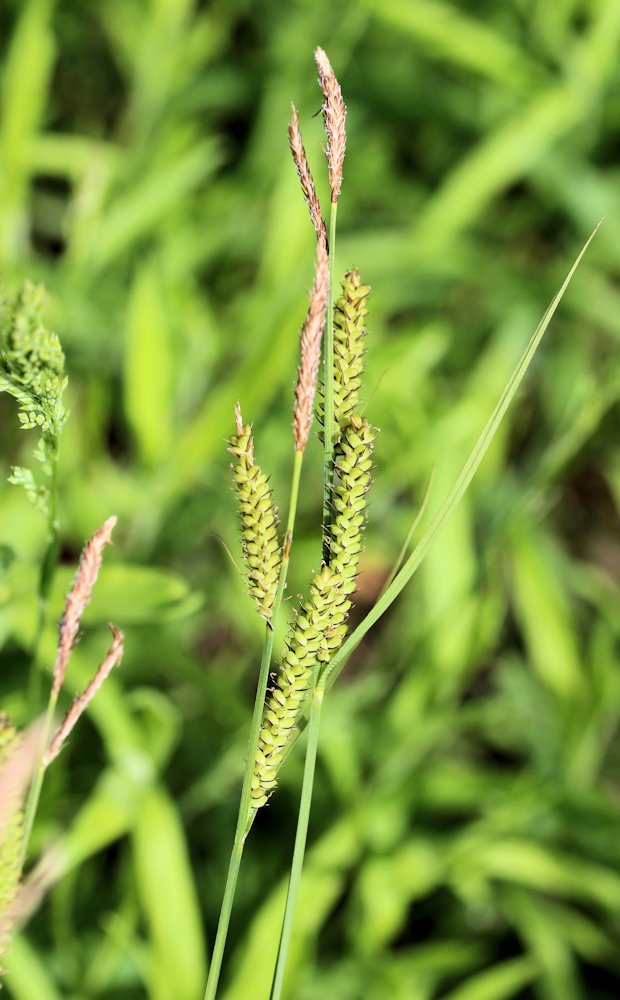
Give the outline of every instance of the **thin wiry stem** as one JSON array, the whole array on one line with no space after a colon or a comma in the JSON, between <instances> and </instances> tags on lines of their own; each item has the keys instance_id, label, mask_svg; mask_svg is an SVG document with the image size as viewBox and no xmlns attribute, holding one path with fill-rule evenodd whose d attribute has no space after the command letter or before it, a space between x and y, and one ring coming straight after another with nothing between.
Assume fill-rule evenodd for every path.
<instances>
[{"instance_id":1,"label":"thin wiry stem","mask_svg":"<svg viewBox=\"0 0 620 1000\"><path fill-rule=\"evenodd\" d=\"M313 689L309 723L309 732L294 849L285 909L271 994L271 1000L280 1000L282 991L294 920L297 899L304 861L315 773L321 713L324 699L324 686L320 678Z\"/></svg>"},{"instance_id":2,"label":"thin wiry stem","mask_svg":"<svg viewBox=\"0 0 620 1000\"><path fill-rule=\"evenodd\" d=\"M59 541L58 496L57 476L58 464L58 446L57 444L52 466L49 491L48 540L40 572L37 599L37 622L30 660L27 694L28 703L32 712L38 711L41 688L41 669L39 661L42 641L47 623L49 604L49 598L58 563Z\"/></svg>"},{"instance_id":3,"label":"thin wiry stem","mask_svg":"<svg viewBox=\"0 0 620 1000\"><path fill-rule=\"evenodd\" d=\"M272 624L268 623L266 628L248 746L248 750L234 840L230 858L223 898L205 992L204 1000L215 1000L241 862L246 839L251 827L255 813L251 806L251 786L263 714L273 648L274 634ZM272 621L276 622L285 587L296 515L299 485L304 452L295 451L289 508L278 588L273 606Z\"/></svg>"},{"instance_id":4,"label":"thin wiry stem","mask_svg":"<svg viewBox=\"0 0 620 1000\"><path fill-rule=\"evenodd\" d=\"M62 723L59 727L52 741L43 758L43 767L47 768L61 751L80 718L113 669L120 664L123 654L124 635L114 625L110 625L113 641L105 657L99 666L95 674L83 692L75 697Z\"/></svg>"},{"instance_id":5,"label":"thin wiry stem","mask_svg":"<svg viewBox=\"0 0 620 1000\"><path fill-rule=\"evenodd\" d=\"M22 854L22 866L25 858L43 783L46 766L46 751L52 728L54 714L68 663L76 638L81 616L90 599L101 564L104 547L111 542L111 534L116 522L116 517L110 517L93 535L84 548L77 573L65 603L65 609L60 623L58 644L51 689L42 727L36 770L27 798L24 817L24 832Z\"/></svg>"},{"instance_id":6,"label":"thin wiry stem","mask_svg":"<svg viewBox=\"0 0 620 1000\"><path fill-rule=\"evenodd\" d=\"M330 280L324 346L323 378L324 394L324 469L323 478L324 484L322 525L323 523L323 561L329 563L329 529L332 511L331 507L334 472L334 402L333 393L334 309L335 298L334 283L337 210L337 202L332 202L330 214L329 245Z\"/></svg>"}]
</instances>

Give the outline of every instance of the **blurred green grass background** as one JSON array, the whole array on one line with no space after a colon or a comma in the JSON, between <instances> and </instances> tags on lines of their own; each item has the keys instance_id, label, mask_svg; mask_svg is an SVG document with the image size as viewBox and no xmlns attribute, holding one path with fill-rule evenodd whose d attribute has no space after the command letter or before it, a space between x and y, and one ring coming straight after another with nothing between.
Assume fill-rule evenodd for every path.
<instances>
[{"instance_id":1,"label":"blurred green grass background","mask_svg":"<svg viewBox=\"0 0 620 1000\"><path fill-rule=\"evenodd\" d=\"M255 429L257 452L283 505L291 466L290 415L298 333L312 276L313 237L286 144L291 99L300 107L304 137L327 206L313 50L320 43L332 59L348 105L349 145L340 211L337 269L357 266L373 287L368 342L368 417L381 428L357 615L373 604L437 463L430 513L448 490L534 327L583 241L603 214L606 220L564 300L528 381L458 513L404 596L359 650L325 710L309 853L288 980L290 998L349 1000L611 1000L620 992L619 503L620 168L620 4L615 0L390 0L192 3L187 0L5 0L0 7L0 275L11 293L27 275L49 288L49 319L68 353L70 419L64 432L60 476L63 557L54 610L57 615L83 540L112 512L120 520L67 682L77 691L105 647L104 623L111 618L126 631L126 657L48 777L32 853L43 851L42 897L12 948L5 993L16 1000L198 999L219 911L256 676L262 629L219 540L239 552L225 443L237 398ZM257 1000L268 995L300 787L299 747L246 849L222 993L224 1000ZM42 519L1 476L1 706L25 725L25 674L34 625L37 568L46 541ZM288 593L298 593L320 558L320 449L315 441L309 453ZM10 400L0 398L5 469L29 451ZM51 665L56 632L50 625L44 648Z\"/></svg>"}]
</instances>

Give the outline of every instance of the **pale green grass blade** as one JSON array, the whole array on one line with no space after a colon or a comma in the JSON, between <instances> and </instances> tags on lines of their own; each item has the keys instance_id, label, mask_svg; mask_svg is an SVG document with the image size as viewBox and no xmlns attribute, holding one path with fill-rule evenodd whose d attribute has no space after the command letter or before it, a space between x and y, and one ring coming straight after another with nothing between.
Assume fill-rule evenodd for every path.
<instances>
[{"instance_id":1,"label":"pale green grass blade","mask_svg":"<svg viewBox=\"0 0 620 1000\"><path fill-rule=\"evenodd\" d=\"M373 13L374 17L419 43L426 58L431 53L452 64L477 73L509 89L522 90L540 70L527 57L524 50L517 47L478 18L471 17L456 5L428 0L418 0L414 3L406 3L401 0L364 0L364 5Z\"/></svg>"},{"instance_id":2,"label":"pale green grass blade","mask_svg":"<svg viewBox=\"0 0 620 1000\"><path fill-rule=\"evenodd\" d=\"M181 821L177 811L162 787L153 787L144 798L133 834L134 857L138 891L150 930L155 959L168 984L169 995L182 1000L196 1000L200 993L205 976L205 958L201 916Z\"/></svg>"},{"instance_id":3,"label":"pale green grass blade","mask_svg":"<svg viewBox=\"0 0 620 1000\"><path fill-rule=\"evenodd\" d=\"M412 541L414 535L423 517L427 507L435 476L435 466L433 466L430 473L419 510L416 513L410 526L396 561L383 589L386 590L393 581L401 568L404 562Z\"/></svg>"},{"instance_id":4,"label":"pale green grass blade","mask_svg":"<svg viewBox=\"0 0 620 1000\"><path fill-rule=\"evenodd\" d=\"M516 838L480 844L478 855L478 861L486 876L533 889L556 896L580 900L587 904L598 906L615 915L620 914L620 876L608 867L564 853L550 850L536 843Z\"/></svg>"},{"instance_id":5,"label":"pale green grass blade","mask_svg":"<svg viewBox=\"0 0 620 1000\"><path fill-rule=\"evenodd\" d=\"M529 958L516 958L497 965L469 978L463 986L457 988L442 996L440 1000L508 1000L518 994L529 983L536 979L538 973L537 968L533 960Z\"/></svg>"},{"instance_id":6,"label":"pale green grass blade","mask_svg":"<svg viewBox=\"0 0 620 1000\"><path fill-rule=\"evenodd\" d=\"M572 90L565 86L556 85L536 94L534 100L505 123L481 139L480 143L465 155L441 185L435 196L431 198L414 226L413 241L427 252L443 247L481 216L489 202L504 189L529 172L540 158L587 113L587 107L578 103Z\"/></svg>"},{"instance_id":7,"label":"pale green grass blade","mask_svg":"<svg viewBox=\"0 0 620 1000\"><path fill-rule=\"evenodd\" d=\"M55 50L50 21L54 6L53 0L31 0L22 5L20 17L13 34L8 52L5 56L2 77L0 119L0 258L10 260L22 251L27 232L28 192L30 168L29 161L30 145L43 116Z\"/></svg>"},{"instance_id":8,"label":"pale green grass blade","mask_svg":"<svg viewBox=\"0 0 620 1000\"><path fill-rule=\"evenodd\" d=\"M171 409L171 392L174 363L169 337L167 308L162 286L162 275L158 274L157 261L151 260L139 269L129 296L126 339L125 344L124 389L125 407L142 459L147 466L154 466L168 458L172 442L173 420Z\"/></svg>"},{"instance_id":9,"label":"pale green grass blade","mask_svg":"<svg viewBox=\"0 0 620 1000\"><path fill-rule=\"evenodd\" d=\"M342 669L347 658L363 637L397 597L416 571L455 510L472 480L524 377L554 314L576 270L599 227L599 223L584 245L563 283L545 313L508 381L497 405L476 443L455 484L436 514L424 535L391 585L379 599L371 611L351 635L326 669L325 675L330 687Z\"/></svg>"},{"instance_id":10,"label":"pale green grass blade","mask_svg":"<svg viewBox=\"0 0 620 1000\"><path fill-rule=\"evenodd\" d=\"M538 959L541 969L541 983L543 995L550 1000L585 1000L579 984L580 977L577 968L576 958L565 935L563 926L555 920L556 913L553 906L548 907L546 901L524 892L514 891L509 894L506 907L527 950Z\"/></svg>"},{"instance_id":11,"label":"pale green grass blade","mask_svg":"<svg viewBox=\"0 0 620 1000\"><path fill-rule=\"evenodd\" d=\"M56 989L52 980L47 966L23 935L18 934L12 940L9 953L3 961L9 971L5 980L8 990L8 995L16 1000L61 1000L61 995Z\"/></svg>"},{"instance_id":12,"label":"pale green grass blade","mask_svg":"<svg viewBox=\"0 0 620 1000\"><path fill-rule=\"evenodd\" d=\"M565 575L556 564L553 551L541 534L527 527L515 537L511 547L515 613L525 639L532 667L544 683L559 697L568 699L580 696L583 680L579 653L568 596L563 585Z\"/></svg>"},{"instance_id":13,"label":"pale green grass blade","mask_svg":"<svg viewBox=\"0 0 620 1000\"><path fill-rule=\"evenodd\" d=\"M113 199L88 236L90 245L81 244L72 248L74 256L83 256L94 269L101 270L132 247L137 241L159 225L164 225L166 218L178 210L183 201L212 175L222 163L222 154L219 143L215 140L206 140L179 157L176 161L139 180L131 190Z\"/></svg>"}]
</instances>

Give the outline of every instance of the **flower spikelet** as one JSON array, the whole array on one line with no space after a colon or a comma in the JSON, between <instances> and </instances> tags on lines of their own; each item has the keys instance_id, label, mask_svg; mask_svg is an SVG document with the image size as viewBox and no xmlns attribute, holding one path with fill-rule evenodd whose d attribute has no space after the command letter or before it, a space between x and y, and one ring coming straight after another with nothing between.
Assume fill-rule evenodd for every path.
<instances>
[{"instance_id":1,"label":"flower spikelet","mask_svg":"<svg viewBox=\"0 0 620 1000\"><path fill-rule=\"evenodd\" d=\"M85 609L91 600L92 593L101 565L105 546L111 543L111 535L117 521L116 516L111 516L91 537L83 549L80 559L79 567L65 602L65 607L59 627L59 637L52 684L52 696L56 698L62 686L70 656L76 640L81 619Z\"/></svg>"},{"instance_id":2,"label":"flower spikelet","mask_svg":"<svg viewBox=\"0 0 620 1000\"><path fill-rule=\"evenodd\" d=\"M336 203L339 197L342 181L344 160L346 145L346 106L343 99L341 89L328 58L323 49L319 47L315 51L315 59L324 100L322 108L325 129L327 137L327 156L332 203Z\"/></svg>"},{"instance_id":3,"label":"flower spikelet","mask_svg":"<svg viewBox=\"0 0 620 1000\"><path fill-rule=\"evenodd\" d=\"M252 807L257 809L264 805L276 784L276 775L285 755L286 748L310 687L317 662L327 662L341 644L346 633L346 621L350 604L343 585L343 579L328 566L324 566L311 582L309 598L302 602L286 641L286 647L274 687L266 703L252 783Z\"/></svg>"},{"instance_id":4,"label":"flower spikelet","mask_svg":"<svg viewBox=\"0 0 620 1000\"><path fill-rule=\"evenodd\" d=\"M2 788L3 796L9 794L14 801L3 803L4 818L0 828L0 956L5 955L8 948L14 916L14 906L20 879L23 855L23 812L21 806L20 796L13 796L10 787L12 782L8 780L1 785L8 785L10 789ZM11 765L11 760L19 749L21 740L19 735L5 716L0 716L0 775Z\"/></svg>"},{"instance_id":5,"label":"flower spikelet","mask_svg":"<svg viewBox=\"0 0 620 1000\"><path fill-rule=\"evenodd\" d=\"M329 261L325 236L322 234L317 241L315 279L311 292L309 308L301 334L300 362L295 391L295 400L293 424L295 448L297 452L304 452L312 423L314 405L321 351L321 345L329 288Z\"/></svg>"},{"instance_id":6,"label":"flower spikelet","mask_svg":"<svg viewBox=\"0 0 620 1000\"><path fill-rule=\"evenodd\" d=\"M50 477L56 460L60 433L66 417L63 401L63 393L67 383L64 371L64 356L58 337L47 330L43 322L44 289L27 281L13 302L0 297L0 390L11 394L19 404L19 419L23 429L38 429L41 435L34 456L42 465L45 476ZM12 470L9 482L23 484L29 497L40 510L47 511L49 499L48 486L37 483L31 469L17 467Z\"/></svg>"},{"instance_id":7,"label":"flower spikelet","mask_svg":"<svg viewBox=\"0 0 620 1000\"><path fill-rule=\"evenodd\" d=\"M359 393L363 371L364 339L366 332L365 320L368 313L368 297L371 289L369 285L362 283L359 272L354 268L345 274L341 287L341 294L334 306L334 350L333 373L334 427L334 440L338 441L343 431L360 405ZM321 385L318 412L320 423L324 424L324 391Z\"/></svg>"},{"instance_id":8,"label":"flower spikelet","mask_svg":"<svg viewBox=\"0 0 620 1000\"><path fill-rule=\"evenodd\" d=\"M299 125L299 116L296 108L293 103L291 122L289 126L289 143L304 197L307 203L312 223L316 233L317 239L325 238L326 232L325 224L322 217L321 209L313 177L309 165Z\"/></svg>"},{"instance_id":9,"label":"flower spikelet","mask_svg":"<svg viewBox=\"0 0 620 1000\"><path fill-rule=\"evenodd\" d=\"M277 535L278 517L267 478L255 462L253 440L250 426L243 424L240 408L236 407L236 432L229 440L229 450L235 458L233 477L238 497L240 514L243 552L247 573L249 593L254 598L260 615L270 621L278 584L281 559L281 551Z\"/></svg>"},{"instance_id":10,"label":"flower spikelet","mask_svg":"<svg viewBox=\"0 0 620 1000\"><path fill-rule=\"evenodd\" d=\"M82 692L75 697L63 721L57 730L43 758L44 767L48 767L64 747L71 733L82 715L113 669L121 663L124 650L124 637L118 628L110 624L113 639L109 649L90 682Z\"/></svg>"}]
</instances>

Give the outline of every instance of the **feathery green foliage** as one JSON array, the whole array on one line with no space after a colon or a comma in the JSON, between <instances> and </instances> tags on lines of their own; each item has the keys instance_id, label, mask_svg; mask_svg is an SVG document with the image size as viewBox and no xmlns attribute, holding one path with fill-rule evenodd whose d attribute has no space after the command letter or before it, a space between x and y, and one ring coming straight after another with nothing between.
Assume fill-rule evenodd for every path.
<instances>
[{"instance_id":1,"label":"feathery green foliage","mask_svg":"<svg viewBox=\"0 0 620 1000\"><path fill-rule=\"evenodd\" d=\"M42 286L27 281L14 299L0 298L0 390L8 393L16 399L20 407L18 416L23 429L38 429L41 434L34 453L35 459L41 463L42 471L48 482L52 479L57 460L60 435L66 416L63 401L63 394L67 384L64 355L57 335L48 331L43 321L45 291ZM44 513L50 513L50 485L38 483L32 470L24 467L14 467L9 478L10 483L23 485L31 501Z\"/></svg>"}]
</instances>

